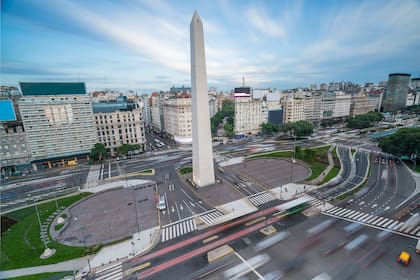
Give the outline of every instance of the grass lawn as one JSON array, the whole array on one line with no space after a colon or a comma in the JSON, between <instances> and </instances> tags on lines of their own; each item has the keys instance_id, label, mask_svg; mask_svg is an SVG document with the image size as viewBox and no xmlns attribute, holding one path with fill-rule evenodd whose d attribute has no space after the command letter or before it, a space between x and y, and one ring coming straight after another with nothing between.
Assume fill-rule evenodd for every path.
<instances>
[{"instance_id":1,"label":"grass lawn","mask_svg":"<svg viewBox=\"0 0 420 280\"><path fill-rule=\"evenodd\" d=\"M183 167L185 168L181 168L179 172L180 172L181 175L186 175L184 174L192 173L192 167Z\"/></svg>"},{"instance_id":2,"label":"grass lawn","mask_svg":"<svg viewBox=\"0 0 420 280\"><path fill-rule=\"evenodd\" d=\"M293 156L293 152L291 151L276 151L274 152L273 152L261 154L250 156L247 158L290 158Z\"/></svg>"},{"instance_id":3,"label":"grass lawn","mask_svg":"<svg viewBox=\"0 0 420 280\"><path fill-rule=\"evenodd\" d=\"M57 280L61 279L66 276L72 276L73 274L73 272L69 271L67 272L61 272L45 273L30 275L18 277L10 278L7 279L14 280Z\"/></svg>"},{"instance_id":4,"label":"grass lawn","mask_svg":"<svg viewBox=\"0 0 420 280\"><path fill-rule=\"evenodd\" d=\"M334 166L330 171L318 185L321 185L329 181L338 175L338 174L340 170L340 169Z\"/></svg>"},{"instance_id":5,"label":"grass lawn","mask_svg":"<svg viewBox=\"0 0 420 280\"><path fill-rule=\"evenodd\" d=\"M40 227L37 218L34 206L8 213L7 216L18 222L2 234L1 251L1 258L0 262L1 270L5 270L26 267L57 263L66 260L83 256L86 251L85 247L73 247L62 245L52 240L48 245L49 248L56 248L56 253L51 257L42 261L39 257L44 250L44 246L40 238ZM56 210L55 201L43 203L38 205L41 222L45 221L50 214ZM88 193L83 193L74 196L58 199L59 206L68 206L89 195ZM25 241L25 233L30 246Z\"/></svg>"},{"instance_id":6,"label":"grass lawn","mask_svg":"<svg viewBox=\"0 0 420 280\"><path fill-rule=\"evenodd\" d=\"M413 170L413 161L409 160L403 160L406 165L412 170ZM416 172L420 172L420 163L418 160L416 164L416 168L415 170Z\"/></svg>"},{"instance_id":7,"label":"grass lawn","mask_svg":"<svg viewBox=\"0 0 420 280\"><path fill-rule=\"evenodd\" d=\"M315 150L317 155L322 156L327 156L328 152L328 151L330 148L330 146L321 146L323 147L313 148L313 150Z\"/></svg>"},{"instance_id":8,"label":"grass lawn","mask_svg":"<svg viewBox=\"0 0 420 280\"><path fill-rule=\"evenodd\" d=\"M316 178L327 168L328 164L323 163L316 161L315 161L312 163L307 162L312 171L312 175L307 178L304 180L308 181L312 180Z\"/></svg>"}]
</instances>

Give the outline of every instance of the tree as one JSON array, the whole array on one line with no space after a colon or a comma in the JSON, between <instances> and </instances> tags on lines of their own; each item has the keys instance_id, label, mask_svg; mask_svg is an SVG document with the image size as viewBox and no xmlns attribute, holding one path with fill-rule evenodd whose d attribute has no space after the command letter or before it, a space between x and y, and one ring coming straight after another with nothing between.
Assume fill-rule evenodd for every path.
<instances>
[{"instance_id":1,"label":"tree","mask_svg":"<svg viewBox=\"0 0 420 280\"><path fill-rule=\"evenodd\" d=\"M270 122L265 123L261 124L261 127L263 135L271 135L278 132L279 130L279 128L274 124Z\"/></svg>"},{"instance_id":2,"label":"tree","mask_svg":"<svg viewBox=\"0 0 420 280\"><path fill-rule=\"evenodd\" d=\"M231 138L232 136L233 138L233 125L231 124L226 124L224 127L224 129L226 133L227 137Z\"/></svg>"},{"instance_id":3,"label":"tree","mask_svg":"<svg viewBox=\"0 0 420 280\"><path fill-rule=\"evenodd\" d=\"M215 134L218 126L224 118L227 118L227 123L232 124L233 126L234 120L234 102L231 100L223 100L222 105L222 110L216 113L211 119L211 130L213 134Z\"/></svg>"},{"instance_id":4,"label":"tree","mask_svg":"<svg viewBox=\"0 0 420 280\"><path fill-rule=\"evenodd\" d=\"M416 155L420 153L420 128L401 128L394 134L387 137L381 139L379 143L379 147L381 148L383 152L395 155L396 156L406 156L411 157L412 153Z\"/></svg>"},{"instance_id":5,"label":"tree","mask_svg":"<svg viewBox=\"0 0 420 280\"><path fill-rule=\"evenodd\" d=\"M349 118L346 120L347 124L347 127L355 129L361 129L370 127L374 123L376 123L383 120L384 116L380 113L374 112L370 112L368 113Z\"/></svg>"},{"instance_id":6,"label":"tree","mask_svg":"<svg viewBox=\"0 0 420 280\"><path fill-rule=\"evenodd\" d=\"M300 137L307 136L311 135L313 132L313 124L307 121L303 120L295 122L282 124L280 127L280 131L287 133L288 133L292 136Z\"/></svg>"},{"instance_id":7,"label":"tree","mask_svg":"<svg viewBox=\"0 0 420 280\"><path fill-rule=\"evenodd\" d=\"M96 143L92 149L91 148L90 158L94 161L100 161L105 157L107 153L107 149L105 148L104 144L100 143Z\"/></svg>"},{"instance_id":8,"label":"tree","mask_svg":"<svg viewBox=\"0 0 420 280\"><path fill-rule=\"evenodd\" d=\"M302 120L294 123L294 134L298 137L308 136L312 134L313 132L313 124L307 121L303 120Z\"/></svg>"}]
</instances>

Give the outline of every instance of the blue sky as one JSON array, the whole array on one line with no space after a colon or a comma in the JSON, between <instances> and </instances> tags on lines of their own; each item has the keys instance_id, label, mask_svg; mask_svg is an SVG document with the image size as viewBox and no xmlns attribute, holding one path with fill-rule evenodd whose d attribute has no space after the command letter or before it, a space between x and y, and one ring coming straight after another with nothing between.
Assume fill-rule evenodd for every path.
<instances>
[{"instance_id":1,"label":"blue sky","mask_svg":"<svg viewBox=\"0 0 420 280\"><path fill-rule=\"evenodd\" d=\"M89 91L99 89L133 89L140 93L167 89L171 86L190 85L190 60L189 25L193 14L196 9L204 23L208 81L209 85L226 91L241 84L241 77L245 78L246 84L255 88L268 87L284 89L316 83L345 80L361 83L368 81L376 82L387 79L389 73L398 72L410 73L414 76L420 76L420 1L264 1L194 1L122 0L118 1L48 0L1 0L1 85L17 85L19 81L84 81Z\"/></svg>"}]
</instances>

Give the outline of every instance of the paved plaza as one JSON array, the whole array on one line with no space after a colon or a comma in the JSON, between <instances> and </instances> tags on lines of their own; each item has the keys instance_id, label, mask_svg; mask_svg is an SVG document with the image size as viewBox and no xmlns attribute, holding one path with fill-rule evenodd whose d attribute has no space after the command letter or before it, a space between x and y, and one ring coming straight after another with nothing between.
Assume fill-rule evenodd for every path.
<instances>
[{"instance_id":1,"label":"paved plaza","mask_svg":"<svg viewBox=\"0 0 420 280\"><path fill-rule=\"evenodd\" d=\"M278 159L269 158L265 159L250 159L240 163L225 167L240 174L241 174L257 184L267 189L271 189L283 185L293 182L301 182L311 174L311 169L302 163L299 162L293 163L288 159Z\"/></svg>"},{"instance_id":2,"label":"paved plaza","mask_svg":"<svg viewBox=\"0 0 420 280\"><path fill-rule=\"evenodd\" d=\"M83 246L83 236L87 245L91 245L99 243L105 244L114 241L131 236L136 232L152 228L158 226L158 215L155 203L155 184L148 184L134 185L127 188L120 188L107 190L94 194L75 204L68 210L70 215L69 223L59 236L60 242L68 245L77 246Z\"/></svg>"}]
</instances>

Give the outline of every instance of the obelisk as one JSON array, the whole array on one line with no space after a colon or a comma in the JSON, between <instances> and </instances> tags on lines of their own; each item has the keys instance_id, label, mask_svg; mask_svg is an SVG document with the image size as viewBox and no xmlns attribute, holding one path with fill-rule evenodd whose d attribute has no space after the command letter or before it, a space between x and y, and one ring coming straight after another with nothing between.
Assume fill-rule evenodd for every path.
<instances>
[{"instance_id":1,"label":"obelisk","mask_svg":"<svg viewBox=\"0 0 420 280\"><path fill-rule=\"evenodd\" d=\"M200 187L208 186L215 183L212 146L212 142L210 126L210 120L208 94L207 79L205 56L203 25L198 13L195 10L190 26L191 69L192 103L192 146L193 182Z\"/></svg>"}]
</instances>

